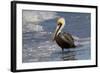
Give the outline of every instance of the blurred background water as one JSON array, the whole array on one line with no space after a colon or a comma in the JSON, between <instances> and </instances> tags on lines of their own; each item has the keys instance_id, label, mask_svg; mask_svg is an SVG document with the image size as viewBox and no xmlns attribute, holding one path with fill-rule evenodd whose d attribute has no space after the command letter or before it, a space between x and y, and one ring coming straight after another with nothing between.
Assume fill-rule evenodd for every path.
<instances>
[{"instance_id":1,"label":"blurred background water","mask_svg":"<svg viewBox=\"0 0 100 73\"><path fill-rule=\"evenodd\" d=\"M54 61L59 61L76 60L84 60L91 59L91 54L90 39L91 25L90 21L91 15L90 13L84 13L66 12L59 12L41 11L27 10L23 10L23 26L22 31L23 29L22 38L23 43L22 41L23 46L22 51L22 62L24 63L33 62L37 62ZM65 49L63 53L62 52L61 48L54 42L52 40L52 36L56 27L56 18L57 16L64 17L66 21L66 24L63 30L62 31L71 33L76 40L75 41L75 43L78 47L75 48Z\"/></svg>"}]
</instances>

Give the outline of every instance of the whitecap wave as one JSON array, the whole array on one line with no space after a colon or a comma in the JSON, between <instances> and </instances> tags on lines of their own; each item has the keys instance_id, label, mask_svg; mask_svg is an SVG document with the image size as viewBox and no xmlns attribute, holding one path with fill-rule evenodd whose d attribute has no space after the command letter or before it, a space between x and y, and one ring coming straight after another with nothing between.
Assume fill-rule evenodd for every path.
<instances>
[{"instance_id":1,"label":"whitecap wave","mask_svg":"<svg viewBox=\"0 0 100 73\"><path fill-rule=\"evenodd\" d=\"M41 11L27 10L23 10L23 20L27 22L39 22L47 20L52 19L57 17L57 13L55 12L51 12L47 11L49 12L45 11Z\"/></svg>"},{"instance_id":2,"label":"whitecap wave","mask_svg":"<svg viewBox=\"0 0 100 73\"><path fill-rule=\"evenodd\" d=\"M44 31L43 26L44 25L40 24L42 22L47 20L56 18L57 17L57 13L55 12L51 12L47 11L49 12L45 11L39 11L27 10L23 10L23 15L22 13L23 17L23 26L22 31L25 32L32 32L30 31L34 32L32 31L38 31L39 32Z\"/></svg>"},{"instance_id":3,"label":"whitecap wave","mask_svg":"<svg viewBox=\"0 0 100 73\"><path fill-rule=\"evenodd\" d=\"M23 28L23 33L26 32L32 32L30 31L38 32L36 31L40 32L44 31L43 26L39 25L31 24L27 24L29 25L24 25Z\"/></svg>"}]
</instances>

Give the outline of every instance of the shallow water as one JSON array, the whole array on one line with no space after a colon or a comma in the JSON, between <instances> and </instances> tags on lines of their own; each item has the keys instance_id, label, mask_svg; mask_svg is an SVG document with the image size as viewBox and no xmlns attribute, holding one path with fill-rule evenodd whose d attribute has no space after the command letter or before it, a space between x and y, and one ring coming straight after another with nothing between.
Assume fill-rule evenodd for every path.
<instances>
[{"instance_id":1,"label":"shallow water","mask_svg":"<svg viewBox=\"0 0 100 73\"><path fill-rule=\"evenodd\" d=\"M76 48L74 48L64 49L64 52L62 52L62 49L55 43L57 42L54 42L49 39L51 36L50 37L51 33L47 33L41 32L37 34L38 33L28 32L27 33L23 33L23 38L24 36L23 40L23 44L22 59L23 63L34 62L38 62L53 61L60 61L75 60L83 60L90 59L90 44L88 40L88 43L84 44L81 44L83 45Z\"/></svg>"},{"instance_id":2,"label":"shallow water","mask_svg":"<svg viewBox=\"0 0 100 73\"><path fill-rule=\"evenodd\" d=\"M91 23L90 18L91 20L91 14L89 13L71 12L59 12L41 11L27 10L23 10L22 17L23 24L22 25L22 42L23 40L22 45L22 62L24 63L33 62L37 62L54 61L59 61L76 60L86 60L91 58L90 39L87 38L91 38ZM57 43L52 41L52 34L53 34L55 30L57 25L56 21L57 19L55 18L59 16L65 18L65 21L66 23L62 31L62 32L66 32L72 34L75 40L75 45L77 45L77 47L75 48L64 49L64 52L62 52L62 49L56 44Z\"/></svg>"}]
</instances>

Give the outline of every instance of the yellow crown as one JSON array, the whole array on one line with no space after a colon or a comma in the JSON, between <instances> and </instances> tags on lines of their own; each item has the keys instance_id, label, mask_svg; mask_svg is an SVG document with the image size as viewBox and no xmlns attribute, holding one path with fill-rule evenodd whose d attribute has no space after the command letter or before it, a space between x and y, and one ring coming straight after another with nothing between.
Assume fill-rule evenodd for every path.
<instances>
[{"instance_id":1,"label":"yellow crown","mask_svg":"<svg viewBox=\"0 0 100 73\"><path fill-rule=\"evenodd\" d=\"M57 23L57 24L61 23L63 26L65 23L65 19L63 18L58 18Z\"/></svg>"}]
</instances>

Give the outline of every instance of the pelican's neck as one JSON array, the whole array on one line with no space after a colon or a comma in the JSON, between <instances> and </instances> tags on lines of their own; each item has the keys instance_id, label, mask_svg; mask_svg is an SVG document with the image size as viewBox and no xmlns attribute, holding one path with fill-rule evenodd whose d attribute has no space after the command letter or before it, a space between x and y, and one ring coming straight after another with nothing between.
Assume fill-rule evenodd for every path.
<instances>
[{"instance_id":1,"label":"pelican's neck","mask_svg":"<svg viewBox=\"0 0 100 73\"><path fill-rule=\"evenodd\" d=\"M57 36L61 33L61 32L64 27L65 23L65 19L63 18L59 18L57 21L57 25L53 38L54 41L56 37Z\"/></svg>"},{"instance_id":2,"label":"pelican's neck","mask_svg":"<svg viewBox=\"0 0 100 73\"><path fill-rule=\"evenodd\" d=\"M65 26L60 26L58 29L57 36L60 32L61 34L61 32L64 27Z\"/></svg>"}]
</instances>

